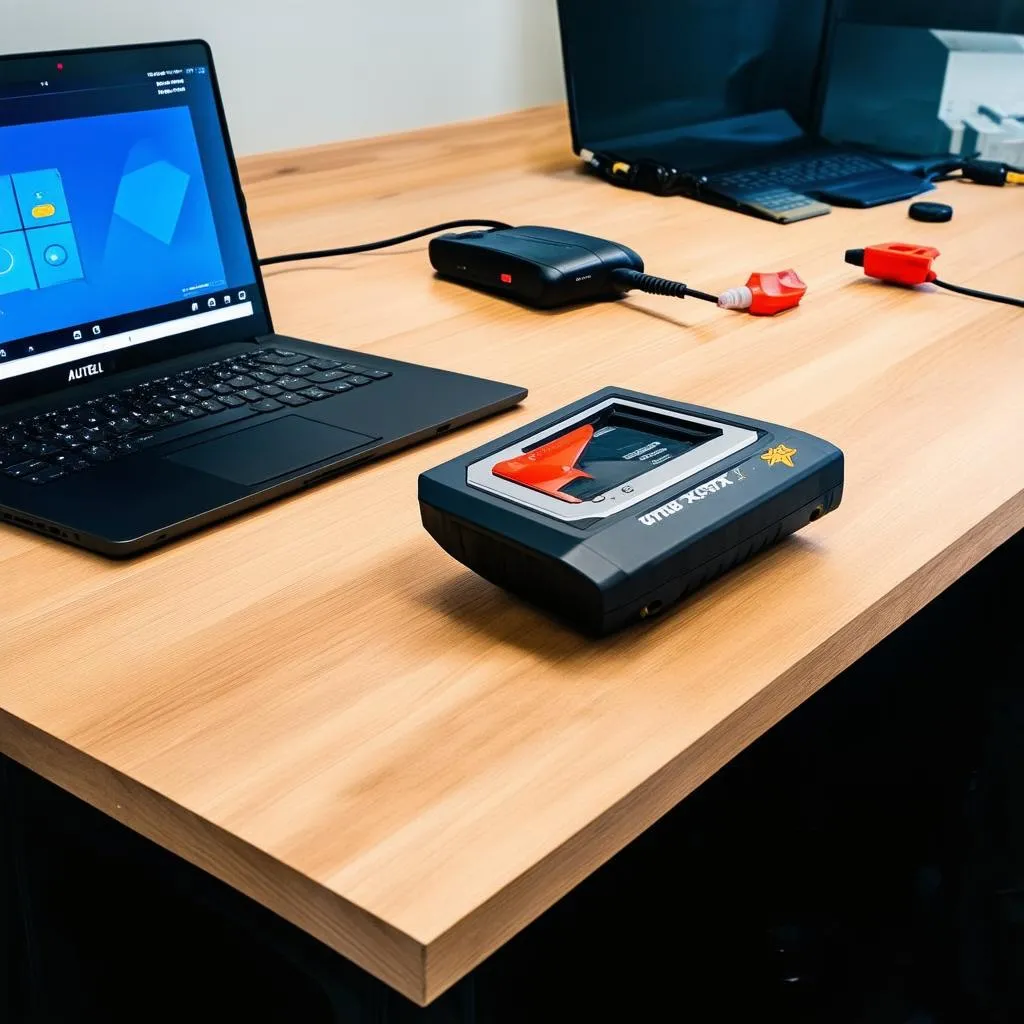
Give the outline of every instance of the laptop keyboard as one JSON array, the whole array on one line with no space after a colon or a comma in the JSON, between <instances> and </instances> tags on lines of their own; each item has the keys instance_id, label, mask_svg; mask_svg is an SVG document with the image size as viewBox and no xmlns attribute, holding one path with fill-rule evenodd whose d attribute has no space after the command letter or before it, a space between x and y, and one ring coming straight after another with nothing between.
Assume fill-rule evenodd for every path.
<instances>
[{"instance_id":1,"label":"laptop keyboard","mask_svg":"<svg viewBox=\"0 0 1024 1024\"><path fill-rule=\"evenodd\" d=\"M321 401L391 376L390 372L360 364L275 349L226 359L132 386L83 404L0 425L0 472L38 486L195 431L189 424L202 418L206 427Z\"/></svg>"},{"instance_id":2,"label":"laptop keyboard","mask_svg":"<svg viewBox=\"0 0 1024 1024\"><path fill-rule=\"evenodd\" d=\"M818 158L807 158L770 166L716 175L712 179L714 184L740 190L754 189L767 185L784 186L798 191L802 187L842 180L869 172L877 172L881 165L876 161L862 156L847 154L832 154Z\"/></svg>"}]
</instances>

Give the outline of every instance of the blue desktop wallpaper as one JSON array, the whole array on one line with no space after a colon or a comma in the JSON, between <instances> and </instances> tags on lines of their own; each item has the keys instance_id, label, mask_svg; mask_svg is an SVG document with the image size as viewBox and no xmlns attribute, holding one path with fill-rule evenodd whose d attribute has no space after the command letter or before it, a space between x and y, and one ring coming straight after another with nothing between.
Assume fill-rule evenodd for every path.
<instances>
[{"instance_id":1,"label":"blue desktop wallpaper","mask_svg":"<svg viewBox=\"0 0 1024 1024\"><path fill-rule=\"evenodd\" d=\"M175 107L0 127L0 343L167 304L228 285L226 274L189 108Z\"/></svg>"}]
</instances>

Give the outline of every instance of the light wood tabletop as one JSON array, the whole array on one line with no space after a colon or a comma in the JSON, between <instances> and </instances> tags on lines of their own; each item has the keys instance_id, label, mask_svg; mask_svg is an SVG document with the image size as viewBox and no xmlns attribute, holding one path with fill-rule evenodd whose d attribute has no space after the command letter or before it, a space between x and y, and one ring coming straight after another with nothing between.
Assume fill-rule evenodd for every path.
<instances>
[{"instance_id":1,"label":"light wood tabletop","mask_svg":"<svg viewBox=\"0 0 1024 1024\"><path fill-rule=\"evenodd\" d=\"M529 386L523 407L128 563L115 563L6 526L0 527L0 750L266 905L420 1003L431 1001L658 818L748 744L1024 525L1024 312L924 287L914 292L870 282L842 260L846 248L899 239L937 245L944 279L1014 295L1024 291L1024 190L945 183L937 194L957 210L951 224L912 223L903 203L868 211L844 211L784 228L689 201L619 191L578 171L561 107L468 125L245 160L241 170L261 254L361 242L460 216L553 225L612 238L640 251L650 271L714 292L744 281L751 270L795 267L810 286L802 308L772 320L725 312L701 301L648 297L555 313L534 312L433 278L423 242L387 252L271 269L266 277L276 325L284 333ZM846 452L846 494L839 510L712 585L659 619L600 642L584 639L476 577L443 553L421 528L415 492L419 472L609 383L791 425L827 438Z\"/></svg>"}]
</instances>

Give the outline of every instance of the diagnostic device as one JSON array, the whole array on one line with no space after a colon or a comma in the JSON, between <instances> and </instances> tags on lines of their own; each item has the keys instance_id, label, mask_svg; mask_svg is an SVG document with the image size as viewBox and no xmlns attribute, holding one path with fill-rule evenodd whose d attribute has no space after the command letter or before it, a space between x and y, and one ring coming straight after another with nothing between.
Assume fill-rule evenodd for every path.
<instances>
[{"instance_id":1,"label":"diagnostic device","mask_svg":"<svg viewBox=\"0 0 1024 1024\"><path fill-rule=\"evenodd\" d=\"M843 454L836 446L810 434L773 424L611 386L419 476L419 500L423 525L444 550L486 579L551 612L586 633L600 635L651 616L758 551L837 508L843 489Z\"/></svg>"},{"instance_id":2,"label":"diagnostic device","mask_svg":"<svg viewBox=\"0 0 1024 1024\"><path fill-rule=\"evenodd\" d=\"M507 225L501 228L440 235L429 242L430 261L440 277L491 292L532 307L547 309L596 301L617 299L634 290L679 298L691 297L714 303L722 308L772 316L797 306L808 288L793 269L753 273L745 284L717 295L692 288L681 282L644 273L643 259L633 249L613 241L553 227Z\"/></svg>"}]
</instances>

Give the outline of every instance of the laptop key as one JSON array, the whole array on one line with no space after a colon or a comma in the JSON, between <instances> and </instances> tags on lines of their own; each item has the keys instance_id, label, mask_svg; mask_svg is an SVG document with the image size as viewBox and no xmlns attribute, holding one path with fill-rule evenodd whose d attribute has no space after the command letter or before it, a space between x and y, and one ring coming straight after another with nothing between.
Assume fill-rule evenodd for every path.
<instances>
[{"instance_id":1,"label":"laptop key","mask_svg":"<svg viewBox=\"0 0 1024 1024\"><path fill-rule=\"evenodd\" d=\"M323 390L315 385L304 389L297 393L312 400L320 400L324 398L330 397L330 392Z\"/></svg>"},{"instance_id":2,"label":"laptop key","mask_svg":"<svg viewBox=\"0 0 1024 1024\"><path fill-rule=\"evenodd\" d=\"M166 410L162 415L165 424L178 424L189 421L189 417L180 410L176 408Z\"/></svg>"},{"instance_id":3,"label":"laptop key","mask_svg":"<svg viewBox=\"0 0 1024 1024\"><path fill-rule=\"evenodd\" d=\"M60 444L41 441L29 442L21 446L21 450L26 456L30 456L34 458L40 458L61 451L62 447Z\"/></svg>"},{"instance_id":4,"label":"laptop key","mask_svg":"<svg viewBox=\"0 0 1024 1024\"><path fill-rule=\"evenodd\" d=\"M303 397L298 392L289 392L285 391L279 395L277 401L293 407L309 404L309 400Z\"/></svg>"},{"instance_id":5,"label":"laptop key","mask_svg":"<svg viewBox=\"0 0 1024 1024\"><path fill-rule=\"evenodd\" d=\"M62 469L53 466L49 466L34 473L27 475L24 479L28 482L35 485L39 485L47 483L62 477L64 473Z\"/></svg>"},{"instance_id":6,"label":"laptop key","mask_svg":"<svg viewBox=\"0 0 1024 1024\"><path fill-rule=\"evenodd\" d=\"M391 372L377 369L366 369L362 371L364 375L376 380L384 379L391 376Z\"/></svg>"},{"instance_id":7,"label":"laptop key","mask_svg":"<svg viewBox=\"0 0 1024 1024\"><path fill-rule=\"evenodd\" d=\"M316 372L314 367L307 363L291 366L288 371L291 376L307 377Z\"/></svg>"},{"instance_id":8,"label":"laptop key","mask_svg":"<svg viewBox=\"0 0 1024 1024\"><path fill-rule=\"evenodd\" d=\"M257 381L264 384L271 384L276 380L279 375L274 373L263 370L256 370L251 372L251 376Z\"/></svg>"},{"instance_id":9,"label":"laptop key","mask_svg":"<svg viewBox=\"0 0 1024 1024\"><path fill-rule=\"evenodd\" d=\"M283 393L281 388L273 384L261 384L255 389L268 397L277 397Z\"/></svg>"},{"instance_id":10,"label":"laptop key","mask_svg":"<svg viewBox=\"0 0 1024 1024\"><path fill-rule=\"evenodd\" d=\"M333 369L315 373L306 378L309 383L314 384L320 384L335 380L342 379L347 375L345 371L338 369Z\"/></svg>"},{"instance_id":11,"label":"laptop key","mask_svg":"<svg viewBox=\"0 0 1024 1024\"><path fill-rule=\"evenodd\" d=\"M92 462L98 462L109 461L112 457L112 453L108 448L98 445L94 445L83 450L82 454Z\"/></svg>"},{"instance_id":12,"label":"laptop key","mask_svg":"<svg viewBox=\"0 0 1024 1024\"><path fill-rule=\"evenodd\" d=\"M47 466L45 462L38 460L29 460L8 467L5 472L9 476L17 478L37 472Z\"/></svg>"},{"instance_id":13,"label":"laptop key","mask_svg":"<svg viewBox=\"0 0 1024 1024\"><path fill-rule=\"evenodd\" d=\"M309 360L309 364L319 370L325 371L340 368L342 364L339 361L327 358L318 358Z\"/></svg>"},{"instance_id":14,"label":"laptop key","mask_svg":"<svg viewBox=\"0 0 1024 1024\"><path fill-rule=\"evenodd\" d=\"M343 393L341 392L353 390L352 386L344 381L333 381L329 382L326 382L319 386L333 394Z\"/></svg>"},{"instance_id":15,"label":"laptop key","mask_svg":"<svg viewBox=\"0 0 1024 1024\"><path fill-rule=\"evenodd\" d=\"M264 354L256 358L262 363L279 365L288 367L303 363L306 357L298 354L277 351Z\"/></svg>"},{"instance_id":16,"label":"laptop key","mask_svg":"<svg viewBox=\"0 0 1024 1024\"><path fill-rule=\"evenodd\" d=\"M222 411L227 407L220 402L212 398L204 400L200 403L201 407L209 413L214 413Z\"/></svg>"},{"instance_id":17,"label":"laptop key","mask_svg":"<svg viewBox=\"0 0 1024 1024\"><path fill-rule=\"evenodd\" d=\"M234 393L234 389L229 384L222 382L214 384L211 389L216 395L229 395Z\"/></svg>"},{"instance_id":18,"label":"laptop key","mask_svg":"<svg viewBox=\"0 0 1024 1024\"><path fill-rule=\"evenodd\" d=\"M116 451L122 454L131 454L141 450L153 435L145 435L138 438L130 438L117 442L114 447Z\"/></svg>"},{"instance_id":19,"label":"laptop key","mask_svg":"<svg viewBox=\"0 0 1024 1024\"><path fill-rule=\"evenodd\" d=\"M289 376L285 376L277 379L277 385L285 390L296 391L309 386L307 381L301 378Z\"/></svg>"},{"instance_id":20,"label":"laptop key","mask_svg":"<svg viewBox=\"0 0 1024 1024\"><path fill-rule=\"evenodd\" d=\"M239 375L231 378L226 382L235 388L246 388L250 387L256 383L251 377L244 375Z\"/></svg>"},{"instance_id":21,"label":"laptop key","mask_svg":"<svg viewBox=\"0 0 1024 1024\"><path fill-rule=\"evenodd\" d=\"M250 408L262 413L276 411L285 407L281 403L272 398L265 398L260 401L253 404Z\"/></svg>"},{"instance_id":22,"label":"laptop key","mask_svg":"<svg viewBox=\"0 0 1024 1024\"><path fill-rule=\"evenodd\" d=\"M371 383L371 378L358 374L354 374L345 378L345 382L353 386L363 386Z\"/></svg>"},{"instance_id":23,"label":"laptop key","mask_svg":"<svg viewBox=\"0 0 1024 1024\"><path fill-rule=\"evenodd\" d=\"M243 398L233 394L229 394L227 395L223 395L218 399L223 405L232 408L243 406L247 404Z\"/></svg>"},{"instance_id":24,"label":"laptop key","mask_svg":"<svg viewBox=\"0 0 1024 1024\"><path fill-rule=\"evenodd\" d=\"M248 388L238 392L239 396L249 402L258 402L264 398L265 396L258 391L252 388Z\"/></svg>"}]
</instances>

